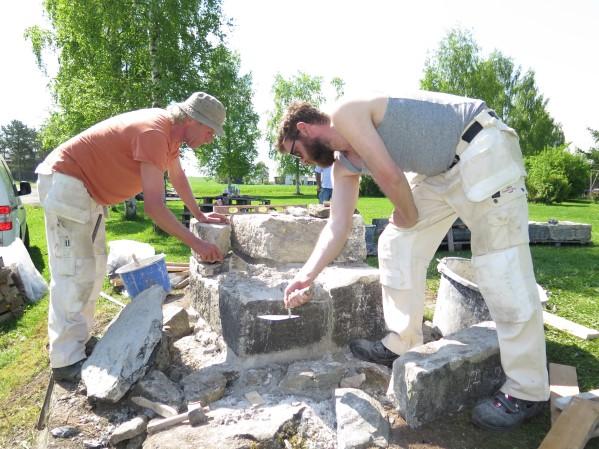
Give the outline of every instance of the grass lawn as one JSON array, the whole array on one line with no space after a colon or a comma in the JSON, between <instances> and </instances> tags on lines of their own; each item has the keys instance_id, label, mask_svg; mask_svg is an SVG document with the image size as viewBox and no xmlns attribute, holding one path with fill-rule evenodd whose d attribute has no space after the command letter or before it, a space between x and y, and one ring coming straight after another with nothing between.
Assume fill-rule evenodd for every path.
<instances>
[{"instance_id":1,"label":"grass lawn","mask_svg":"<svg viewBox=\"0 0 599 449\"><path fill-rule=\"evenodd\" d=\"M47 342L46 322L48 301L47 296L38 303L29 306L20 319L0 325L0 425L0 447L19 447L14 441L25 440L31 442L35 434L33 430L43 399L49 370L45 346ZM549 307L552 312L592 328L599 329L599 205L584 201L572 201L552 206L532 204L530 208L530 220L545 221L552 218L593 224L593 244L586 246L533 246L532 251L537 281L551 293ZM550 328L546 328L549 361L577 366L580 391L599 388L599 339L587 342ZM152 224L143 214L143 203L138 203L138 220L124 221L122 206L116 206L107 221L107 240L129 239L147 242L153 245L157 252L164 252L171 261L187 261L190 250L172 237L154 234ZM243 185L240 193L271 199L272 204L304 204L317 202L315 186L302 186L300 195L295 195L295 187L266 185L248 186ZM47 253L42 210L38 207L27 206L28 219L31 236L31 256L39 271L48 279ZM360 198L358 208L368 224L374 218L388 217L392 209L389 201L383 198ZM225 185L192 178L192 186L197 196L221 194ZM544 421L527 428L533 440L538 442L549 429ZM100 299L96 313L99 318L113 316L117 307ZM428 270L428 288L435 292L439 278L434 260ZM178 217L182 214L181 201L169 201L168 205ZM599 441L593 440L586 448L599 448ZM470 258L468 250L451 254ZM448 252L437 252L436 259L448 256ZM376 258L370 258L369 263L376 265ZM106 291L112 293L106 284Z\"/></svg>"}]
</instances>

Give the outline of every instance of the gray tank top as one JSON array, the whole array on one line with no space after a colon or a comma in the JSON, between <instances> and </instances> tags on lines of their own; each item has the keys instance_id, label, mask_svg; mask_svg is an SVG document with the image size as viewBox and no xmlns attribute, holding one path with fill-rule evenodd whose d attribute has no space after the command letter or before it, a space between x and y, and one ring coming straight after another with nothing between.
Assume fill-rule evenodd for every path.
<instances>
[{"instance_id":1,"label":"gray tank top","mask_svg":"<svg viewBox=\"0 0 599 449\"><path fill-rule=\"evenodd\" d=\"M384 117L377 130L393 160L405 171L431 176L445 172L453 162L456 148L467 124L473 120L476 115L487 108L484 101L440 93L422 91L408 97L390 97ZM359 168L354 166L341 154L338 159L351 171L358 172Z\"/></svg>"}]
</instances>

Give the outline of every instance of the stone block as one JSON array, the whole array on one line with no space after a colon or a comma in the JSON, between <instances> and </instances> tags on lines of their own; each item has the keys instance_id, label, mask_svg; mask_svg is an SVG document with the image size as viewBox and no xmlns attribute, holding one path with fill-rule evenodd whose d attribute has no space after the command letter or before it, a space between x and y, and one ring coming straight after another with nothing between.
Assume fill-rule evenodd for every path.
<instances>
[{"instance_id":1,"label":"stone block","mask_svg":"<svg viewBox=\"0 0 599 449\"><path fill-rule=\"evenodd\" d=\"M494 393L504 382L505 377L500 364L499 348L494 322L484 322L458 332L440 340L416 347L403 355L394 363L389 392L391 398L408 425L414 428L473 404L478 400Z\"/></svg>"},{"instance_id":2,"label":"stone block","mask_svg":"<svg viewBox=\"0 0 599 449\"><path fill-rule=\"evenodd\" d=\"M313 217L324 219L328 219L330 215L330 207L325 207L324 205L320 204L308 204L308 214Z\"/></svg>"},{"instance_id":3,"label":"stone block","mask_svg":"<svg viewBox=\"0 0 599 449\"><path fill-rule=\"evenodd\" d=\"M189 334L192 330L189 321L189 317L187 311L182 307L174 305L166 305L163 309L163 331L170 337L175 340Z\"/></svg>"},{"instance_id":4,"label":"stone block","mask_svg":"<svg viewBox=\"0 0 599 449\"><path fill-rule=\"evenodd\" d=\"M313 354L316 346L330 348L344 346L353 338L381 338L384 334L384 324L378 270L365 265L351 266L333 266L325 268L315 283L313 300L294 310L299 318L274 321L259 319L259 315L287 314L283 301L283 291L297 271L297 265L276 269L260 265L248 266L248 271L234 271L221 275L217 279L192 277L190 284L192 290L193 306L216 331L221 333L227 345L238 357L247 357L260 354L278 354L282 360L293 358L306 358Z\"/></svg>"},{"instance_id":5,"label":"stone block","mask_svg":"<svg viewBox=\"0 0 599 449\"><path fill-rule=\"evenodd\" d=\"M231 224L219 224L199 223L196 219L192 219L190 223L190 229L193 234L201 239L214 244L218 247L222 254L226 255L229 251L231 247Z\"/></svg>"},{"instance_id":6,"label":"stone block","mask_svg":"<svg viewBox=\"0 0 599 449\"><path fill-rule=\"evenodd\" d=\"M335 390L335 407L337 426L337 449L367 449L376 447L387 448L389 443L390 427L380 403L363 391L352 388L340 388Z\"/></svg>"},{"instance_id":7,"label":"stone block","mask_svg":"<svg viewBox=\"0 0 599 449\"><path fill-rule=\"evenodd\" d=\"M539 222L529 221L529 237L531 243L574 243L585 244L590 243L592 227L590 224L577 223L568 221L550 222Z\"/></svg>"},{"instance_id":8,"label":"stone block","mask_svg":"<svg viewBox=\"0 0 599 449\"><path fill-rule=\"evenodd\" d=\"M381 339L385 334L382 301L382 294L378 270L365 265L351 266L328 266L319 276L316 282L322 285L323 295L330 304L331 310L331 339L336 346L343 346L353 339L362 338Z\"/></svg>"},{"instance_id":9,"label":"stone block","mask_svg":"<svg viewBox=\"0 0 599 449\"><path fill-rule=\"evenodd\" d=\"M165 298L166 294L160 286L155 285L142 292L129 303L113 321L103 337L96 345L92 354L84 363L82 369L82 379L85 384L88 397L109 401L116 402L122 398L132 385L145 375L153 351L160 341L162 334L162 304Z\"/></svg>"},{"instance_id":10,"label":"stone block","mask_svg":"<svg viewBox=\"0 0 599 449\"><path fill-rule=\"evenodd\" d=\"M235 252L255 261L273 264L304 263L308 258L313 250L321 231L326 224L325 220L307 216L298 217L285 214L243 214L234 216L232 222L232 245ZM363 218L359 215L354 215L352 231L340 255L335 259L334 263L351 262L363 262L366 257L366 248Z\"/></svg>"},{"instance_id":11,"label":"stone block","mask_svg":"<svg viewBox=\"0 0 599 449\"><path fill-rule=\"evenodd\" d=\"M219 309L222 326L222 334L227 346L231 348L236 355L242 357L264 353L269 353L304 347L318 342L325 338L330 311L326 303L318 300L312 301L293 312L300 315L299 318L276 321L258 319L258 315L268 315L287 314L283 301L283 293L287 282L282 278L280 273L273 270L268 270L261 276L253 276L245 272L231 273L224 279L219 289Z\"/></svg>"}]
</instances>

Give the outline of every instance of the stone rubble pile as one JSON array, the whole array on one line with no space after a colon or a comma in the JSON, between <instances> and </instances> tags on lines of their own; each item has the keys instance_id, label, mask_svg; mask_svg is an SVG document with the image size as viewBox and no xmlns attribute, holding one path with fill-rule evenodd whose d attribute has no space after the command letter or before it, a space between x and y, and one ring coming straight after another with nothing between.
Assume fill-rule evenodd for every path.
<instances>
[{"instance_id":1,"label":"stone rubble pile","mask_svg":"<svg viewBox=\"0 0 599 449\"><path fill-rule=\"evenodd\" d=\"M353 358L346 344L355 337L377 339L384 335L380 285L377 270L366 265L363 221L356 215L350 239L340 257L317 278L312 302L293 311L299 318L276 321L261 320L257 315L286 314L282 301L284 289L310 253L326 221L297 213L293 216L283 214L234 216L231 226L192 224L193 232L218 243L224 252L232 251L222 264L204 264L190 258L190 283L184 301L164 303L166 295L160 287L152 287L137 297L115 318L83 367L83 383L78 386L56 385L52 401L49 430L70 426L68 437L46 435L45 447L50 448L190 449L293 448L326 449L388 447L390 435L388 413L396 407L409 425L416 427L473 402L478 396L488 394L501 380L497 343L492 324L470 328L414 349L396 361L393 370ZM197 424L185 413L200 407L206 418ZM436 330L427 324L422 328L428 342Z\"/></svg>"}]
</instances>

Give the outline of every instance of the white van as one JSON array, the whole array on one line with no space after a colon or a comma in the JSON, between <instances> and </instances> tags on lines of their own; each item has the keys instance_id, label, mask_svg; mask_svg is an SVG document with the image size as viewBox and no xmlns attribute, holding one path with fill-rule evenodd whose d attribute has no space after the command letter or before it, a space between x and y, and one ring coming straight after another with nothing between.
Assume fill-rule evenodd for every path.
<instances>
[{"instance_id":1,"label":"white van","mask_svg":"<svg viewBox=\"0 0 599 449\"><path fill-rule=\"evenodd\" d=\"M26 212L19 196L26 195L31 193L31 186L29 182L20 182L19 190L16 189L14 180L7 165L0 155L0 246L8 246L19 236L22 240L27 248L29 245L29 237L28 228L26 222Z\"/></svg>"}]
</instances>

